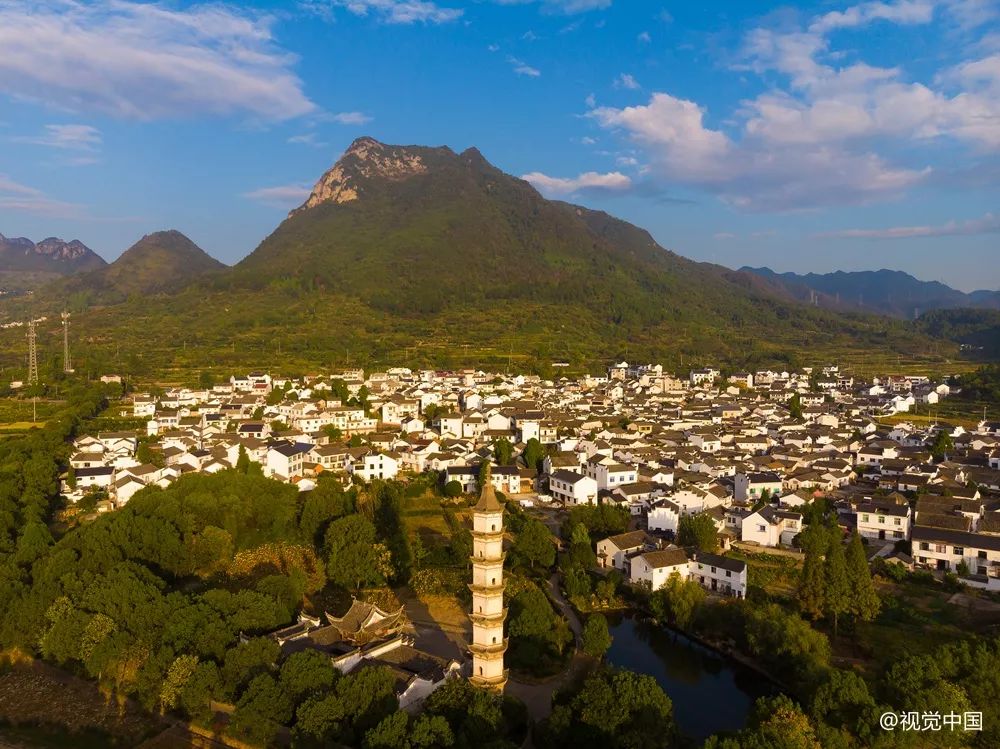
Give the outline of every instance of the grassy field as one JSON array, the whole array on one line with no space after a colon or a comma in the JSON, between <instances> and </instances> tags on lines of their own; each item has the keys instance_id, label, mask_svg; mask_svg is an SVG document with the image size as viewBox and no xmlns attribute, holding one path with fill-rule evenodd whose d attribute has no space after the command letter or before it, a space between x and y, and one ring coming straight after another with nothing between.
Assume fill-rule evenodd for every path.
<instances>
[{"instance_id":1,"label":"grassy field","mask_svg":"<svg viewBox=\"0 0 1000 749\"><path fill-rule=\"evenodd\" d=\"M949 602L954 594L939 585L928 585L912 582L895 583L879 580L877 586L883 601L883 609L878 619L869 623L858 623L854 633L843 633L832 641L835 657L860 665L869 676L876 677L905 655L928 653L945 643L962 639L974 633L982 633L996 627L1000 617L1000 613L988 612L969 613L968 608Z\"/></svg>"},{"instance_id":2,"label":"grassy field","mask_svg":"<svg viewBox=\"0 0 1000 749\"><path fill-rule=\"evenodd\" d=\"M794 596L798 583L801 563L794 558L764 553L749 553L734 549L727 552L727 556L745 561L748 567L748 585L759 587L772 596L790 598Z\"/></svg>"}]
</instances>

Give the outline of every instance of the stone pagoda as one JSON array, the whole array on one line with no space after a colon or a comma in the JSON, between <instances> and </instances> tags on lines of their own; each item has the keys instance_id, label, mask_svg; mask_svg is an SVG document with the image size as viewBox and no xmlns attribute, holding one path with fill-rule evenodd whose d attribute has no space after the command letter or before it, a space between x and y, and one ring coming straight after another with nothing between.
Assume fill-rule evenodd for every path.
<instances>
[{"instance_id":1,"label":"stone pagoda","mask_svg":"<svg viewBox=\"0 0 1000 749\"><path fill-rule=\"evenodd\" d=\"M472 657L472 673L469 680L474 685L502 693L509 674L504 665L504 655L508 643L504 635L504 623L507 613L504 603L504 588L503 567L505 556L503 549L503 508L496 496L491 477L490 463L484 466L480 498L473 511L473 554L472 558L473 578L470 587L472 594L472 609L470 615L473 627L473 635L470 650Z\"/></svg>"}]
</instances>

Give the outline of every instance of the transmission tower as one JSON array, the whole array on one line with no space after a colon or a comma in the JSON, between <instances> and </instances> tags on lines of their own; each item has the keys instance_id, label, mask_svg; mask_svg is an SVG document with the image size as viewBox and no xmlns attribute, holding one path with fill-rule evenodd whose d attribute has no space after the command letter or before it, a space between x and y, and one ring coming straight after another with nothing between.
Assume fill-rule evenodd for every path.
<instances>
[{"instance_id":1,"label":"transmission tower","mask_svg":"<svg viewBox=\"0 0 1000 749\"><path fill-rule=\"evenodd\" d=\"M36 342L36 335L35 320L28 321L28 331L27 335L28 341L28 376L27 380L29 385L33 385L38 383L38 372Z\"/></svg>"},{"instance_id":2,"label":"transmission tower","mask_svg":"<svg viewBox=\"0 0 1000 749\"><path fill-rule=\"evenodd\" d=\"M69 342L69 325L70 313L64 310L61 314L64 336L64 373L72 373L73 371L70 355Z\"/></svg>"}]
</instances>

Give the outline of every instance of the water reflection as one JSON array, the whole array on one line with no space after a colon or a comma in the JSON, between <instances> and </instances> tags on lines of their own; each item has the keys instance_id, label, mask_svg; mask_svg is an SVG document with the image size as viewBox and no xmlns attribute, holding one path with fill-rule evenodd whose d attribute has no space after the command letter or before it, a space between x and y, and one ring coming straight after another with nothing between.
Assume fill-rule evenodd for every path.
<instances>
[{"instance_id":1,"label":"water reflection","mask_svg":"<svg viewBox=\"0 0 1000 749\"><path fill-rule=\"evenodd\" d=\"M610 664L653 676L672 700L675 718L682 732L700 741L715 732L743 729L749 711L756 699L775 693L773 685L752 670L696 643L683 635L642 620L627 616L608 622L614 639L607 657Z\"/></svg>"}]
</instances>

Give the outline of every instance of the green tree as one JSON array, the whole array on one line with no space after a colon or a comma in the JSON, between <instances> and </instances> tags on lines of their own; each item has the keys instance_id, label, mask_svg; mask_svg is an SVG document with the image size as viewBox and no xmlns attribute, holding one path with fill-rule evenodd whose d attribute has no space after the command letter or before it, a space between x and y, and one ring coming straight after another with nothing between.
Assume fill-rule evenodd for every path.
<instances>
[{"instance_id":1,"label":"green tree","mask_svg":"<svg viewBox=\"0 0 1000 749\"><path fill-rule=\"evenodd\" d=\"M325 436L332 442L339 442L343 437L342 430L332 424L328 424L323 426L322 430Z\"/></svg>"},{"instance_id":2,"label":"green tree","mask_svg":"<svg viewBox=\"0 0 1000 749\"><path fill-rule=\"evenodd\" d=\"M789 410L791 418L800 421L803 419L803 412L800 394L798 392L794 393L789 402Z\"/></svg>"},{"instance_id":3,"label":"green tree","mask_svg":"<svg viewBox=\"0 0 1000 749\"><path fill-rule=\"evenodd\" d=\"M494 458L497 465L504 466L508 465L512 462L513 454L513 447L509 440L505 437L501 437L494 442Z\"/></svg>"},{"instance_id":4,"label":"green tree","mask_svg":"<svg viewBox=\"0 0 1000 749\"><path fill-rule=\"evenodd\" d=\"M380 723L366 732L363 745L364 749L405 749L409 746L408 735L409 716L403 711L398 711L383 719Z\"/></svg>"},{"instance_id":5,"label":"green tree","mask_svg":"<svg viewBox=\"0 0 1000 749\"><path fill-rule=\"evenodd\" d=\"M530 517L525 523L514 544L514 552L517 557L527 563L532 570L537 565L547 569L554 564L556 554L554 540L547 527L540 521Z\"/></svg>"},{"instance_id":6,"label":"green tree","mask_svg":"<svg viewBox=\"0 0 1000 749\"><path fill-rule=\"evenodd\" d=\"M862 541L859 532L855 531L852 536L847 552L846 561L847 574L852 592L850 598L849 613L863 621L873 621L879 612L882 605L874 586L870 568Z\"/></svg>"},{"instance_id":7,"label":"green tree","mask_svg":"<svg viewBox=\"0 0 1000 749\"><path fill-rule=\"evenodd\" d=\"M226 652L221 673L222 685L226 695L232 698L248 683L259 674L268 673L280 654L280 648L276 642L267 637L258 637L239 644Z\"/></svg>"},{"instance_id":8,"label":"green tree","mask_svg":"<svg viewBox=\"0 0 1000 749\"><path fill-rule=\"evenodd\" d=\"M545 457L545 449L537 438L532 438L528 439L521 457L528 468L541 470L541 464Z\"/></svg>"},{"instance_id":9,"label":"green tree","mask_svg":"<svg viewBox=\"0 0 1000 749\"><path fill-rule=\"evenodd\" d=\"M491 479L492 474L490 461L484 460L479 464L478 475L478 485L481 490Z\"/></svg>"},{"instance_id":10,"label":"green tree","mask_svg":"<svg viewBox=\"0 0 1000 749\"><path fill-rule=\"evenodd\" d=\"M611 645L612 641L606 618L598 613L589 616L583 629L581 637L582 650L588 655L595 658L602 658Z\"/></svg>"},{"instance_id":11,"label":"green tree","mask_svg":"<svg viewBox=\"0 0 1000 749\"><path fill-rule=\"evenodd\" d=\"M290 722L292 715L292 705L274 678L268 674L261 674L253 679L237 703L228 731L231 735L256 743L268 745L279 730L281 725Z\"/></svg>"},{"instance_id":12,"label":"green tree","mask_svg":"<svg viewBox=\"0 0 1000 749\"><path fill-rule=\"evenodd\" d=\"M215 379L211 371L203 370L199 376L199 387L203 390L211 390L215 384Z\"/></svg>"},{"instance_id":13,"label":"green tree","mask_svg":"<svg viewBox=\"0 0 1000 749\"><path fill-rule=\"evenodd\" d=\"M159 702L161 713L176 707L187 684L196 671L198 664L198 658L193 655L183 655L176 658L168 670L160 691Z\"/></svg>"},{"instance_id":14,"label":"green tree","mask_svg":"<svg viewBox=\"0 0 1000 749\"><path fill-rule=\"evenodd\" d=\"M358 589L366 585L383 584L392 574L391 554L385 545L377 542L375 525L362 515L350 515L333 521L328 527L325 536L325 546L328 557L327 571L330 582L352 589Z\"/></svg>"},{"instance_id":15,"label":"green tree","mask_svg":"<svg viewBox=\"0 0 1000 749\"><path fill-rule=\"evenodd\" d=\"M711 516L707 513L698 513L680 517L678 528L678 545L685 547L693 546L703 551L711 552L716 550L717 546L718 535L715 523Z\"/></svg>"},{"instance_id":16,"label":"green tree","mask_svg":"<svg viewBox=\"0 0 1000 749\"><path fill-rule=\"evenodd\" d=\"M410 749L438 749L450 747L455 744L455 738L451 727L446 719L439 715L429 715L425 713L419 716L413 723L410 730Z\"/></svg>"},{"instance_id":17,"label":"green tree","mask_svg":"<svg viewBox=\"0 0 1000 749\"><path fill-rule=\"evenodd\" d=\"M855 672L836 668L829 670L825 680L815 691L810 706L810 713L814 719L836 727L845 727L857 734L858 724L869 709L874 707L875 703L863 678Z\"/></svg>"},{"instance_id":18,"label":"green tree","mask_svg":"<svg viewBox=\"0 0 1000 749\"><path fill-rule=\"evenodd\" d=\"M675 747L676 731L671 702L652 676L603 668L591 674L575 694L560 695L550 717L539 730L535 745L553 747L607 747L617 749L648 747Z\"/></svg>"},{"instance_id":19,"label":"green tree","mask_svg":"<svg viewBox=\"0 0 1000 749\"><path fill-rule=\"evenodd\" d=\"M931 444L930 451L933 457L938 460L944 460L949 455L954 452L954 443L950 434L946 430L942 429L937 431Z\"/></svg>"},{"instance_id":20,"label":"green tree","mask_svg":"<svg viewBox=\"0 0 1000 749\"><path fill-rule=\"evenodd\" d=\"M826 559L824 573L825 581L824 604L824 613L833 623L834 634L836 635L838 628L839 617L851 610L852 602L851 581L848 576L844 548L838 532L836 538L832 539Z\"/></svg>"},{"instance_id":21,"label":"green tree","mask_svg":"<svg viewBox=\"0 0 1000 749\"><path fill-rule=\"evenodd\" d=\"M566 594L569 598L585 597L591 595L591 583L590 578L585 569L578 565L574 564L565 569L563 575L564 579L563 581Z\"/></svg>"},{"instance_id":22,"label":"green tree","mask_svg":"<svg viewBox=\"0 0 1000 749\"><path fill-rule=\"evenodd\" d=\"M340 674L330 661L328 656L318 650L306 650L291 654L280 667L280 684L285 695L296 705L309 695L328 691L334 686Z\"/></svg>"},{"instance_id":23,"label":"green tree","mask_svg":"<svg viewBox=\"0 0 1000 749\"><path fill-rule=\"evenodd\" d=\"M461 482L454 480L449 480L444 487L444 493L446 497L455 498L461 495L463 490Z\"/></svg>"},{"instance_id":24,"label":"green tree","mask_svg":"<svg viewBox=\"0 0 1000 749\"><path fill-rule=\"evenodd\" d=\"M815 620L821 616L825 609L826 581L824 570L824 558L829 547L829 532L826 526L818 523L812 523L801 535L800 542L805 553L805 558L797 592L797 598L800 610L805 614Z\"/></svg>"},{"instance_id":25,"label":"green tree","mask_svg":"<svg viewBox=\"0 0 1000 749\"><path fill-rule=\"evenodd\" d=\"M703 587L695 581L682 579L678 573L674 571L669 577L664 587L652 593L650 597L650 606L655 617L662 622L670 622L682 629L688 628L696 616L706 597L706 593Z\"/></svg>"},{"instance_id":26,"label":"green tree","mask_svg":"<svg viewBox=\"0 0 1000 749\"><path fill-rule=\"evenodd\" d=\"M241 444L239 448L238 456L236 461L235 470L240 473L245 475L249 473L250 465L250 461L249 456L244 446Z\"/></svg>"}]
</instances>

